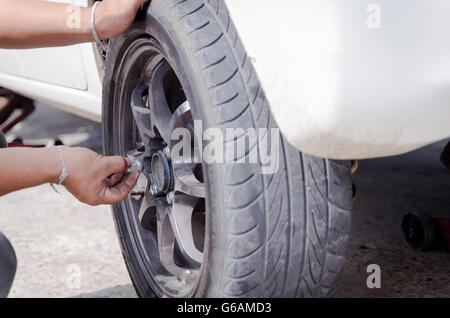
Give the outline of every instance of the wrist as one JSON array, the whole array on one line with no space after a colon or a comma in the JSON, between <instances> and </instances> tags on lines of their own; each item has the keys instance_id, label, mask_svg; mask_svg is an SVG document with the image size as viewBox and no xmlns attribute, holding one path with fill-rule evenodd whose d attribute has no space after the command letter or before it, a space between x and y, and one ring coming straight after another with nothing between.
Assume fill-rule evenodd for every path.
<instances>
[{"instance_id":1,"label":"wrist","mask_svg":"<svg viewBox=\"0 0 450 318\"><path fill-rule=\"evenodd\" d=\"M75 33L74 35L79 37L79 42L90 42L94 41L94 38L91 31L90 24L90 12L91 12L90 8L80 7L80 24L77 28L73 28L72 32Z\"/></svg>"},{"instance_id":2,"label":"wrist","mask_svg":"<svg viewBox=\"0 0 450 318\"><path fill-rule=\"evenodd\" d=\"M106 29L104 27L106 19L107 21L107 16L104 9L104 5L101 1L97 6L94 17L94 27L98 37L101 40L105 40L109 38L107 33L108 33ZM92 16L92 12L93 8L91 8L91 13L90 13ZM92 29L91 32L92 34ZM92 36L94 39L93 35Z\"/></svg>"},{"instance_id":3,"label":"wrist","mask_svg":"<svg viewBox=\"0 0 450 318\"><path fill-rule=\"evenodd\" d=\"M94 41L94 38L92 34L90 26L91 16L91 8L82 8L81 14L81 18L83 22L82 24L83 26L83 32L86 33L87 37L90 42Z\"/></svg>"},{"instance_id":4,"label":"wrist","mask_svg":"<svg viewBox=\"0 0 450 318\"><path fill-rule=\"evenodd\" d=\"M48 163L49 178L48 183L59 184L62 176L65 178L67 175L65 160L66 154L69 148L65 146L58 146L59 150L55 147L45 148L48 153L45 157L49 158Z\"/></svg>"},{"instance_id":5,"label":"wrist","mask_svg":"<svg viewBox=\"0 0 450 318\"><path fill-rule=\"evenodd\" d=\"M43 148L38 150L41 152L41 157L40 161L44 162L43 168L45 175L45 183L59 183L59 177L62 171L62 164L60 156L57 149L52 148Z\"/></svg>"}]
</instances>

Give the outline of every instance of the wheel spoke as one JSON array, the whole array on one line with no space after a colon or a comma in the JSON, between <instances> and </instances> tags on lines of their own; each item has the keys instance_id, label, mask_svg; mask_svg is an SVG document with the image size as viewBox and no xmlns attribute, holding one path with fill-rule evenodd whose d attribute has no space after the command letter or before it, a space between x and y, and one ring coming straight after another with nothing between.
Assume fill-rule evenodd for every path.
<instances>
[{"instance_id":1,"label":"wheel spoke","mask_svg":"<svg viewBox=\"0 0 450 318\"><path fill-rule=\"evenodd\" d=\"M168 127L166 131L166 133L163 137L163 138L167 144L170 144L173 130L180 127L186 128L186 125L187 127L190 116L190 110L191 112L190 106L188 101L185 101L184 103L179 106L171 116Z\"/></svg>"},{"instance_id":2,"label":"wheel spoke","mask_svg":"<svg viewBox=\"0 0 450 318\"><path fill-rule=\"evenodd\" d=\"M206 198L206 189L205 184L201 182L195 177L194 170L198 164L194 164L188 163L187 164L181 163L177 163L173 162L174 179L175 183L174 186L174 190L192 196L199 198Z\"/></svg>"},{"instance_id":3,"label":"wheel spoke","mask_svg":"<svg viewBox=\"0 0 450 318\"><path fill-rule=\"evenodd\" d=\"M148 180L146 176L142 174L139 176L135 186L130 194L132 196L143 196L146 192L148 188Z\"/></svg>"},{"instance_id":4,"label":"wheel spoke","mask_svg":"<svg viewBox=\"0 0 450 318\"><path fill-rule=\"evenodd\" d=\"M144 96L147 91L147 87L145 84L141 84L135 88L132 94L131 105L133 115L139 134L144 145L150 145L150 139L154 135L151 128L150 114L150 110L146 105L144 101Z\"/></svg>"},{"instance_id":5,"label":"wheel spoke","mask_svg":"<svg viewBox=\"0 0 450 318\"><path fill-rule=\"evenodd\" d=\"M163 266L168 270L173 273L176 266L174 260L174 251L175 237L171 227L170 221L165 211L158 211L157 231L158 243L158 247L160 259ZM167 209L167 207L161 207L157 210L163 209Z\"/></svg>"},{"instance_id":6,"label":"wheel spoke","mask_svg":"<svg viewBox=\"0 0 450 318\"><path fill-rule=\"evenodd\" d=\"M175 194L173 205L168 210L171 226L176 240L183 256L191 263L195 265L201 265L203 258L203 253L196 248L194 241L194 234L192 230L192 215L198 199L182 194Z\"/></svg>"},{"instance_id":7,"label":"wheel spoke","mask_svg":"<svg viewBox=\"0 0 450 318\"><path fill-rule=\"evenodd\" d=\"M168 135L168 129L170 121L172 116L165 93L163 82L165 77L170 70L170 67L166 60L162 60L151 75L149 82L148 88L149 93L148 104L150 110L151 116L151 120L152 130L155 131L154 128L156 128L161 136L163 138Z\"/></svg>"},{"instance_id":8,"label":"wheel spoke","mask_svg":"<svg viewBox=\"0 0 450 318\"><path fill-rule=\"evenodd\" d=\"M143 197L139 199L139 203L138 218L142 226L142 222L146 212L152 205L149 201L147 197L148 196L141 196Z\"/></svg>"},{"instance_id":9,"label":"wheel spoke","mask_svg":"<svg viewBox=\"0 0 450 318\"><path fill-rule=\"evenodd\" d=\"M196 197L205 198L206 194L205 185L198 180L195 176L194 171L199 161L200 156L195 148L193 153L190 154L190 158L186 158L184 154L180 158L178 154L173 154L172 162L174 177L174 190L180 192ZM193 125L191 125L192 121L190 123L191 115L190 106L188 100L178 107L173 114L169 124L169 129L167 130L171 133L176 128L182 127L187 129L190 136L196 138ZM191 150L191 142L183 148ZM173 148L173 144L171 143L171 148ZM172 136L166 136L169 138Z\"/></svg>"},{"instance_id":10,"label":"wheel spoke","mask_svg":"<svg viewBox=\"0 0 450 318\"><path fill-rule=\"evenodd\" d=\"M138 216L139 221L141 226L146 230L152 230L152 219L156 217L155 213L156 215L157 208L153 200L146 195L144 195L138 200L137 204L139 205Z\"/></svg>"},{"instance_id":11,"label":"wheel spoke","mask_svg":"<svg viewBox=\"0 0 450 318\"><path fill-rule=\"evenodd\" d=\"M195 130L194 123L192 119L191 107L188 101L184 101L175 111L172 115L167 132L168 134L164 138L170 146L171 150L176 146L178 150L173 154L174 156L173 161L178 161L194 163L200 163L202 158L201 153L202 150L196 146L202 144L199 136ZM172 140L174 130L178 128L183 128L186 130L183 134L183 140ZM178 153L179 149L188 150L188 154L183 153L182 155ZM193 142L192 144L193 139L198 139Z\"/></svg>"},{"instance_id":12,"label":"wheel spoke","mask_svg":"<svg viewBox=\"0 0 450 318\"><path fill-rule=\"evenodd\" d=\"M181 279L183 282L188 283L193 279L191 271L180 267L175 264L174 257L175 242L176 238L171 223L170 218L168 214L169 206L162 206L157 207L158 211L157 231L158 245L159 254L161 263L167 271Z\"/></svg>"}]
</instances>

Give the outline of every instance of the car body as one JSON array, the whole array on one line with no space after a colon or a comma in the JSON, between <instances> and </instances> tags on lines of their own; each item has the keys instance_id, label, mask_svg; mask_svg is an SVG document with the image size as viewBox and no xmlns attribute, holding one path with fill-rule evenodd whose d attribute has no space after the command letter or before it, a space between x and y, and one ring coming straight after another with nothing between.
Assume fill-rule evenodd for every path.
<instances>
[{"instance_id":1,"label":"car body","mask_svg":"<svg viewBox=\"0 0 450 318\"><path fill-rule=\"evenodd\" d=\"M450 24L447 14L450 10L450 2L443 0L430 1L420 0L379 0L365 1L351 0L338 2L330 0L285 0L281 2L265 0L226 0L227 4L245 46L255 66L278 124L289 141L300 150L317 156L335 159L359 159L394 155L407 152L450 136L450 43L446 39ZM95 43L87 43L68 47L25 50L0 50L0 85L28 97L97 121L101 119L102 79L103 60ZM58 1L87 6L89 1L66 1Z\"/></svg>"}]
</instances>

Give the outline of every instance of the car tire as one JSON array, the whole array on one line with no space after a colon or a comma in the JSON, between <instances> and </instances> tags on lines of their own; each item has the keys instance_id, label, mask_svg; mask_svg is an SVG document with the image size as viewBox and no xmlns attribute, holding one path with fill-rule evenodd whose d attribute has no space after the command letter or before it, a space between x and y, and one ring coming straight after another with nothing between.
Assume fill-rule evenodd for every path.
<instances>
[{"instance_id":1,"label":"car tire","mask_svg":"<svg viewBox=\"0 0 450 318\"><path fill-rule=\"evenodd\" d=\"M194 288L186 293L179 292L183 285L167 290L167 283L159 281L147 264L155 257L145 253L140 245L145 243L144 234L138 234L126 199L113 207L114 218L124 258L137 294L142 297L311 297L328 296L336 287L338 276L343 269L351 225L352 186L349 162L323 159L300 152L290 145L284 137L279 136L278 168L275 173L263 173L263 163L211 163L201 165L207 192L205 202L206 216L202 265ZM106 59L106 67L103 88L103 127L104 151L106 155L127 155L121 145L128 121L132 120L126 105L131 97L123 97L120 92L126 91L131 80L134 86L142 74L132 67L133 59L140 60L138 53L151 46L170 64L192 108L192 118L203 121L203 128L216 127L223 131L227 128L252 128L277 129L262 87L230 17L223 0L152 0L129 30L123 35L112 40ZM253 144L249 144L240 157L246 158L251 149L262 147L259 139ZM224 147L235 147L238 139L224 140Z\"/></svg>"}]
</instances>

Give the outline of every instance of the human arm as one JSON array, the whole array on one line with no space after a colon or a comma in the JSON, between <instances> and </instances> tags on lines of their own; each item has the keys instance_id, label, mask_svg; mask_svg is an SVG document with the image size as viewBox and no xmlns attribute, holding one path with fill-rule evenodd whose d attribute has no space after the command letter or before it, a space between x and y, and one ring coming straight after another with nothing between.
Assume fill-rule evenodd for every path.
<instances>
[{"instance_id":1,"label":"human arm","mask_svg":"<svg viewBox=\"0 0 450 318\"><path fill-rule=\"evenodd\" d=\"M129 160L120 156L106 157L98 154L86 148L74 148L61 146L68 175L63 184L79 201L92 205L107 204L113 204L125 199L136 183L139 173L126 174L126 170L130 164ZM14 191L47 183L58 183L63 167L61 156L56 148L10 148L8 149L0 149L0 196Z\"/></svg>"},{"instance_id":2,"label":"human arm","mask_svg":"<svg viewBox=\"0 0 450 318\"><path fill-rule=\"evenodd\" d=\"M28 48L61 46L94 41L90 26L92 9L76 7L66 4L37 0L2 0L0 8L0 48ZM115 37L123 33L131 24L140 6L148 0L104 0L98 4L95 16L95 28L100 39L105 39Z\"/></svg>"}]
</instances>

